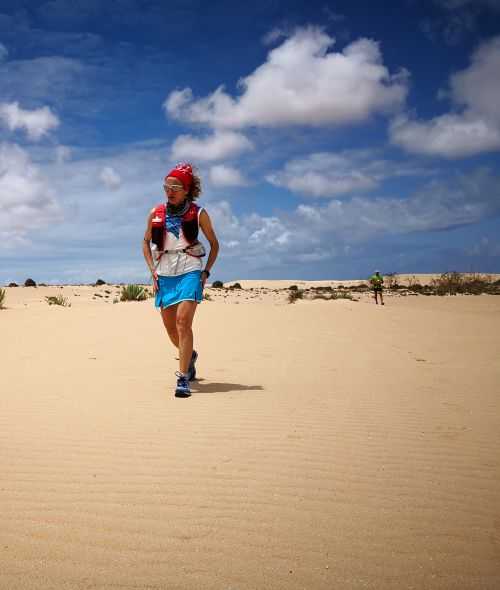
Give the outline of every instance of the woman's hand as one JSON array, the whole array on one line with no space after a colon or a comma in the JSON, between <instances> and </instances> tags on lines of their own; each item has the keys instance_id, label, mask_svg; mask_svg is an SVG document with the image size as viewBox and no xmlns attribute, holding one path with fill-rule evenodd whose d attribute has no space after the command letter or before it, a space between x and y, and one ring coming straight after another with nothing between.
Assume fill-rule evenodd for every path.
<instances>
[{"instance_id":1,"label":"woman's hand","mask_svg":"<svg viewBox=\"0 0 500 590\"><path fill-rule=\"evenodd\" d=\"M209 276L209 272L205 270L204 270L202 271L201 272L201 280L202 286L204 289L207 280Z\"/></svg>"},{"instance_id":2,"label":"woman's hand","mask_svg":"<svg viewBox=\"0 0 500 590\"><path fill-rule=\"evenodd\" d=\"M152 270L153 290L154 294L155 294L159 291L158 276L156 271L154 270Z\"/></svg>"}]
</instances>

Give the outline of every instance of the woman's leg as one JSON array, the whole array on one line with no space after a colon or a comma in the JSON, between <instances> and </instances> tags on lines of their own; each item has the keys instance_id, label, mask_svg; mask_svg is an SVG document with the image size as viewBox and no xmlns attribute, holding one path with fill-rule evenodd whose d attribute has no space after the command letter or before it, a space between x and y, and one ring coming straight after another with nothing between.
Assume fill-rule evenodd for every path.
<instances>
[{"instance_id":1,"label":"woman's leg","mask_svg":"<svg viewBox=\"0 0 500 590\"><path fill-rule=\"evenodd\" d=\"M165 308L161 309L161 314L163 322L169 337L172 342L176 348L179 348L179 335L177 329L177 310L178 304Z\"/></svg>"},{"instance_id":2,"label":"woman's leg","mask_svg":"<svg viewBox=\"0 0 500 590\"><path fill-rule=\"evenodd\" d=\"M193 350L193 339L192 324L198 303L194 301L182 301L177 305L176 322L176 330L178 335L179 361L180 372L186 374L188 370Z\"/></svg>"}]
</instances>

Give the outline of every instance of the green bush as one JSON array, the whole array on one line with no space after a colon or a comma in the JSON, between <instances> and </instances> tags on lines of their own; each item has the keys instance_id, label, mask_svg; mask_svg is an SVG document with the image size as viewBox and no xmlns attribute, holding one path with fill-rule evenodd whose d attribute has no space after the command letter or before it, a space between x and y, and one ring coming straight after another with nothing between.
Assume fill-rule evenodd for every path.
<instances>
[{"instance_id":1,"label":"green bush","mask_svg":"<svg viewBox=\"0 0 500 590\"><path fill-rule=\"evenodd\" d=\"M5 289L1 288L0 289L0 309L4 309L4 305L6 293Z\"/></svg>"},{"instance_id":2,"label":"green bush","mask_svg":"<svg viewBox=\"0 0 500 590\"><path fill-rule=\"evenodd\" d=\"M485 293L496 294L497 290L491 276L478 274L466 274L455 272L443 273L440 277L431 281L430 289L434 294L442 296L445 295L453 295L462 294L477 295Z\"/></svg>"},{"instance_id":3,"label":"green bush","mask_svg":"<svg viewBox=\"0 0 500 590\"><path fill-rule=\"evenodd\" d=\"M341 292L336 292L332 294L331 299L344 299L353 300L353 298L352 294L347 291L339 291Z\"/></svg>"},{"instance_id":4,"label":"green bush","mask_svg":"<svg viewBox=\"0 0 500 590\"><path fill-rule=\"evenodd\" d=\"M69 307L72 305L71 304L68 299L59 294L60 295L54 296L46 296L45 298L48 304L51 305L57 305L65 307Z\"/></svg>"},{"instance_id":5,"label":"green bush","mask_svg":"<svg viewBox=\"0 0 500 590\"><path fill-rule=\"evenodd\" d=\"M122 286L121 293L120 301L141 301L146 300L149 296L148 290L143 287L139 285L133 284Z\"/></svg>"},{"instance_id":6,"label":"green bush","mask_svg":"<svg viewBox=\"0 0 500 590\"><path fill-rule=\"evenodd\" d=\"M225 287L221 281L214 281L211 286L213 287L211 288L217 288L221 289Z\"/></svg>"}]
</instances>

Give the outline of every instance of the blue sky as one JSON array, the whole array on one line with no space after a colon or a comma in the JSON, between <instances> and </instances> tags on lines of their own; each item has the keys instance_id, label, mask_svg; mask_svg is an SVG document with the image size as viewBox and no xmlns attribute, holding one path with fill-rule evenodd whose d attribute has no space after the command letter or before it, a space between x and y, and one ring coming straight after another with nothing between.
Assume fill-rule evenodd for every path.
<instances>
[{"instance_id":1,"label":"blue sky","mask_svg":"<svg viewBox=\"0 0 500 590\"><path fill-rule=\"evenodd\" d=\"M144 281L148 278L140 248L148 210L163 199L162 178L177 161L192 160L202 175L204 190L201 201L211 216L223 248L212 276L225 280L249 278L331 279L365 277L376 267L386 272L443 272L449 270L500 272L500 0L392 0L381 5L375 2L257 1L251 3L184 1L99 0L1 1L0 15L0 283L22 282L29 276L40 282Z\"/></svg>"}]
</instances>

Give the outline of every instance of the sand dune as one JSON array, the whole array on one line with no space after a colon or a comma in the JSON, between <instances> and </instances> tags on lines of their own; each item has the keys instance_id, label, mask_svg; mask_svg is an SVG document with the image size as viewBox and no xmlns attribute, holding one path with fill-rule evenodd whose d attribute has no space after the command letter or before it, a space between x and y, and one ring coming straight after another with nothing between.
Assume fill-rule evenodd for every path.
<instances>
[{"instance_id":1,"label":"sand dune","mask_svg":"<svg viewBox=\"0 0 500 590\"><path fill-rule=\"evenodd\" d=\"M2 370L0 374L0 589L7 589L319 589L500 589L500 298L492 296L464 297L392 297L382 309L364 295L357 301L302 301L289 305L279 283L241 281L244 291L209 290L213 300L202 303L196 317L199 379L189 400L173 398L175 357L151 302L113 304L118 287L50 287L7 289L6 310L0 311L2 334ZM48 306L44 296L61 293L69 298L72 307Z\"/></svg>"}]
</instances>

